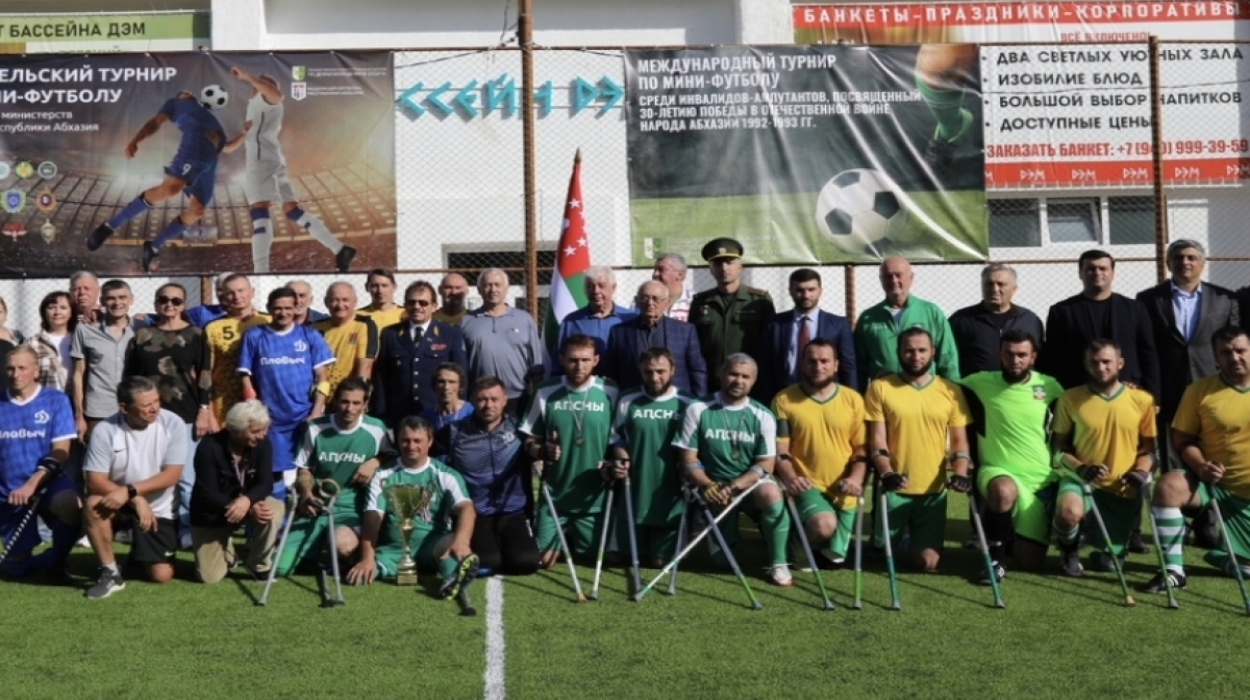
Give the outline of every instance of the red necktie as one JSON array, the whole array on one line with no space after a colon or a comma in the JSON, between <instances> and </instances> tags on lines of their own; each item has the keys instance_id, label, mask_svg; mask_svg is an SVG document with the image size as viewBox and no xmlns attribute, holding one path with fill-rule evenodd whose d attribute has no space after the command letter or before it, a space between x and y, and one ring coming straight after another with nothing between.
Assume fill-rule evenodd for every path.
<instances>
[{"instance_id":1,"label":"red necktie","mask_svg":"<svg viewBox=\"0 0 1250 700\"><path fill-rule=\"evenodd\" d=\"M803 352L806 346L810 341L811 338L809 325L810 319L805 316L800 316L799 321L801 325L799 330L797 347L796 352L796 369L800 365Z\"/></svg>"}]
</instances>

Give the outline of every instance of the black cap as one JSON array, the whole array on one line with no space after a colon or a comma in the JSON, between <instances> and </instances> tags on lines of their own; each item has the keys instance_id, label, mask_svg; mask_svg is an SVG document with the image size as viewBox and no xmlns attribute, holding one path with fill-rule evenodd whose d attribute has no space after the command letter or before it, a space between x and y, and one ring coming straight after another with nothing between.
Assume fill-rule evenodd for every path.
<instances>
[{"instance_id":1,"label":"black cap","mask_svg":"<svg viewBox=\"0 0 1250 700\"><path fill-rule=\"evenodd\" d=\"M701 254L704 260L710 262L715 259L720 258L742 258L744 250L743 246L737 241L731 238L723 237L712 240L703 247Z\"/></svg>"}]
</instances>

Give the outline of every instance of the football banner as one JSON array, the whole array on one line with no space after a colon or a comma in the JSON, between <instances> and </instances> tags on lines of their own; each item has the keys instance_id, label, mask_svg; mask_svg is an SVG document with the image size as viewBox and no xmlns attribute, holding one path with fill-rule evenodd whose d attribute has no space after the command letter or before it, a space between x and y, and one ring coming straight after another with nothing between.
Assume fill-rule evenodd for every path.
<instances>
[{"instance_id":1,"label":"football banner","mask_svg":"<svg viewBox=\"0 0 1250 700\"><path fill-rule=\"evenodd\" d=\"M279 53L275 52L0 56L0 231L0 274L53 276L87 268L102 276L141 274L209 274L222 271L263 272L327 272L394 266L396 242L392 60L389 52Z\"/></svg>"},{"instance_id":2,"label":"football banner","mask_svg":"<svg viewBox=\"0 0 1250 700\"><path fill-rule=\"evenodd\" d=\"M978 53L973 45L927 45L907 47L798 46L626 51L627 116L633 264L649 265L660 252L675 252L696 260L704 243L715 236L731 236L743 243L748 264L789 264L870 261L897 254L916 260L979 260L989 254L984 182L983 130Z\"/></svg>"}]
</instances>

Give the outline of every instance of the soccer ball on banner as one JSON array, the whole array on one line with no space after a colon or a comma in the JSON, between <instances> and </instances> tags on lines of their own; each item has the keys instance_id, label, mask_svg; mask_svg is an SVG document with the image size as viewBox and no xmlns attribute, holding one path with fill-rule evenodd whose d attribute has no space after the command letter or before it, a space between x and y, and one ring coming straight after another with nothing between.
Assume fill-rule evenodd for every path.
<instances>
[{"instance_id":1,"label":"soccer ball on banner","mask_svg":"<svg viewBox=\"0 0 1250 700\"><path fill-rule=\"evenodd\" d=\"M830 242L842 252L853 255L878 254L878 243L889 239L893 242L904 230L907 220L907 211L903 206L897 185L881 172L868 169L854 169L839 173L825 184L818 196L815 213L817 224Z\"/></svg>"},{"instance_id":2,"label":"soccer ball on banner","mask_svg":"<svg viewBox=\"0 0 1250 700\"><path fill-rule=\"evenodd\" d=\"M219 85L207 85L201 90L199 100L204 107L211 110L215 110L225 107L228 103L228 94L226 90Z\"/></svg>"}]
</instances>

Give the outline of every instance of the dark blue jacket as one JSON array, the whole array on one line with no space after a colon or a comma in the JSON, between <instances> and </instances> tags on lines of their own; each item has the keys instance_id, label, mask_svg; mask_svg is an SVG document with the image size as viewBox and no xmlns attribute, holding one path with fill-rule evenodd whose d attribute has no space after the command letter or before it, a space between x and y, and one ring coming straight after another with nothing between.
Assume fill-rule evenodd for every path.
<instances>
[{"instance_id":1,"label":"dark blue jacket","mask_svg":"<svg viewBox=\"0 0 1250 700\"><path fill-rule=\"evenodd\" d=\"M706 362L702 354L696 330L693 325L662 316L653 332L643 327L640 318L634 318L614 326L610 331L605 352L601 359L598 374L615 381L622 394L641 386L642 380L638 364L641 354L652 346L652 342L657 346L667 347L673 353L676 363L671 384L698 397L705 396L708 390ZM654 341L648 342L648 337L654 337Z\"/></svg>"},{"instance_id":2,"label":"dark blue jacket","mask_svg":"<svg viewBox=\"0 0 1250 700\"><path fill-rule=\"evenodd\" d=\"M791 373L789 369L789 353L795 341L795 314L792 309L774 315L766 330L761 353L762 357L755 358L760 365L760 380L763 384L763 391L758 395L766 397L766 405L778 393L798 381L797 372ZM851 326L845 317L818 310L815 333L811 339L821 338L830 341L837 349L838 366L837 379L839 384L860 390L854 340Z\"/></svg>"},{"instance_id":3,"label":"dark blue jacket","mask_svg":"<svg viewBox=\"0 0 1250 700\"><path fill-rule=\"evenodd\" d=\"M436 320L430 320L419 342L414 342L410 335L410 324L406 321L387 327L381 331L378 356L374 364L373 413L393 429L404 416L418 416L425 408L436 405L437 399L432 383L437 367L444 362L455 362L463 368L467 363L463 340L459 328Z\"/></svg>"},{"instance_id":4,"label":"dark blue jacket","mask_svg":"<svg viewBox=\"0 0 1250 700\"><path fill-rule=\"evenodd\" d=\"M504 515L523 511L529 507L529 462L522 453L523 437L518 433L515 419L505 413L503 420L494 431L487 432L473 416L453 422L437 433L435 450L442 454L442 461L460 473L464 478L477 514L483 516Z\"/></svg>"}]
</instances>

